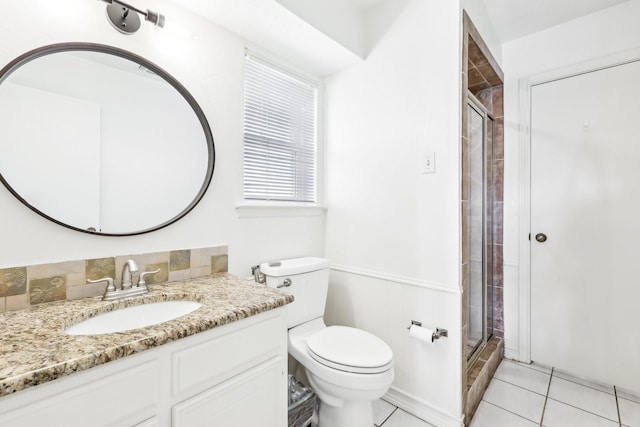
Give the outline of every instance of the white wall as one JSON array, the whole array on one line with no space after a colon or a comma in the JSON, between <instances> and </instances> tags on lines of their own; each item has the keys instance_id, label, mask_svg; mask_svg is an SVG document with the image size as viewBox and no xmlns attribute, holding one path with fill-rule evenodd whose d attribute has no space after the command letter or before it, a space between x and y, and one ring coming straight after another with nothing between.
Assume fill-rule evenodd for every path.
<instances>
[{"instance_id":1,"label":"white wall","mask_svg":"<svg viewBox=\"0 0 640 427\"><path fill-rule=\"evenodd\" d=\"M640 28L635 19L640 15L640 2L634 0L504 44L502 49L503 63L503 70L505 74L505 159L504 262L505 347L507 356L518 358L519 342L520 336L518 332L520 311L518 305L519 296L518 291L520 267L519 260L519 249L520 239L527 239L526 234L519 235L519 211L521 154L518 139L519 110L518 89L519 80L542 73L605 57L620 52L640 47Z\"/></svg>"},{"instance_id":2,"label":"white wall","mask_svg":"<svg viewBox=\"0 0 640 427\"><path fill-rule=\"evenodd\" d=\"M461 410L461 377L459 253L460 249L459 135L460 5L457 1L415 0L409 2L363 62L326 79L327 237L326 253L333 266L326 319L330 322L351 325L371 331L386 341L394 350L396 377L388 398L436 425L459 425ZM410 338L406 330L412 319L422 321L425 326L449 328L450 336L433 345L423 345ZM436 151L436 174L422 174L422 156L425 151Z\"/></svg>"},{"instance_id":3,"label":"white wall","mask_svg":"<svg viewBox=\"0 0 640 427\"><path fill-rule=\"evenodd\" d=\"M458 8L454 5L440 6L431 1L413 1L405 10L364 63L352 67L326 80L326 134L328 228L327 247L333 262L386 273L418 278L445 287L457 287L459 262L457 258L459 189L458 176L459 102L455 97L459 92L458 66L459 60ZM436 151L436 173L423 175L421 167L423 151ZM438 42L429 43L437 37Z\"/></svg>"},{"instance_id":4,"label":"white wall","mask_svg":"<svg viewBox=\"0 0 640 427\"><path fill-rule=\"evenodd\" d=\"M281 4L307 22L330 37L355 54L361 57L365 56L363 20L362 14L359 11L351 2L342 0L325 0L321 1L311 0L276 0Z\"/></svg>"},{"instance_id":5,"label":"white wall","mask_svg":"<svg viewBox=\"0 0 640 427\"><path fill-rule=\"evenodd\" d=\"M190 91L205 112L213 132L216 150L216 164L212 183L202 202L186 217L172 226L146 235L116 238L93 236L71 231L43 219L18 202L4 187L0 189L0 237L0 267L7 267L59 261L229 244L230 272L248 276L251 264L274 258L298 255L322 255L324 251L324 217L321 211L302 217L287 212L285 217L279 216L280 211L267 211L268 217L263 217L264 211L254 211L249 218L238 218L235 206L242 198L242 83L244 44L240 38L193 15L167 0L147 5L167 15L167 28L154 30L152 25L143 22L141 30L135 35L125 36L116 32L105 19L104 2L80 0L62 0L54 4L45 0L8 3L0 17L0 63L5 64L26 51L51 43L77 41L102 43L125 49L145 57L173 75ZM160 173L150 164L144 166L154 173ZM140 166L123 162L122 167ZM137 205L125 209L140 209Z\"/></svg>"}]
</instances>

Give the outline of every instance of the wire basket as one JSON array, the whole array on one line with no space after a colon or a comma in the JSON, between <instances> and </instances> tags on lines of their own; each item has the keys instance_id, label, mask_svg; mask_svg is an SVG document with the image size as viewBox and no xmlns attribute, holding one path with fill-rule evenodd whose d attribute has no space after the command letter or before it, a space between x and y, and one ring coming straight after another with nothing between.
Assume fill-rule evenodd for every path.
<instances>
[{"instance_id":1,"label":"wire basket","mask_svg":"<svg viewBox=\"0 0 640 427\"><path fill-rule=\"evenodd\" d=\"M288 379L289 400L288 403L288 427L305 427L309 426L315 410L317 406L317 398L315 393L310 389L306 387L293 376L289 374Z\"/></svg>"}]
</instances>

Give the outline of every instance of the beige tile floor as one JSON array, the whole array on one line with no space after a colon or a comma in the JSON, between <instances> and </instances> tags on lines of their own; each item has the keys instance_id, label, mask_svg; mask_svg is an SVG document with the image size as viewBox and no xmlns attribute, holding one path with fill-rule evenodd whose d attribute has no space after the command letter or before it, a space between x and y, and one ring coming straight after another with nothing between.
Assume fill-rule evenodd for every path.
<instances>
[{"instance_id":1,"label":"beige tile floor","mask_svg":"<svg viewBox=\"0 0 640 427\"><path fill-rule=\"evenodd\" d=\"M606 385L592 383L535 365L527 365L507 360L503 360L497 370L471 422L470 427L634 427L640 427L640 397ZM376 427L436 427L402 410L383 400L374 401L374 423Z\"/></svg>"},{"instance_id":2,"label":"beige tile floor","mask_svg":"<svg viewBox=\"0 0 640 427\"><path fill-rule=\"evenodd\" d=\"M534 365L526 365L507 360L503 360L496 372L471 422L470 427L516 427L520 426L569 427L640 427L640 397L619 390L614 387L592 383Z\"/></svg>"}]
</instances>

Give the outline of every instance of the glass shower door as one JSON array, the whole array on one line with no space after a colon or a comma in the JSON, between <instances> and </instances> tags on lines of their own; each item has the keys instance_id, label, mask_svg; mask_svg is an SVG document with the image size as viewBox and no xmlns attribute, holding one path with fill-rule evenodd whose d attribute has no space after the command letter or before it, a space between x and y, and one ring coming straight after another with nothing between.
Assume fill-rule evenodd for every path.
<instances>
[{"instance_id":1,"label":"glass shower door","mask_svg":"<svg viewBox=\"0 0 640 427\"><path fill-rule=\"evenodd\" d=\"M471 94L468 103L468 125L470 141L470 152L469 156L470 172L469 202L470 212L470 237L469 268L470 274L469 289L467 354L470 361L475 357L493 333L492 285L493 269L493 159L492 151L493 129L493 120L486 110Z\"/></svg>"}]
</instances>

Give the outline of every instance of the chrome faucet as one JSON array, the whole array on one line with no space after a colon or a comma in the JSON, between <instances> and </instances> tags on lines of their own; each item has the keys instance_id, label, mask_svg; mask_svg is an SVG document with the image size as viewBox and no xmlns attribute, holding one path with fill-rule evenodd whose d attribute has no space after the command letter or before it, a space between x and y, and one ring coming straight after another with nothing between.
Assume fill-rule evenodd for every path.
<instances>
[{"instance_id":1,"label":"chrome faucet","mask_svg":"<svg viewBox=\"0 0 640 427\"><path fill-rule=\"evenodd\" d=\"M122 271L120 289L116 289L113 278L107 277L96 280L87 279L87 283L93 283L106 282L107 286L104 294L102 300L107 301L111 301L133 296L142 295L148 293L148 289L145 280L145 276L157 273L161 270L158 270L140 273L137 285L133 286L133 274L139 271L138 267L134 260L130 259L125 262Z\"/></svg>"},{"instance_id":2,"label":"chrome faucet","mask_svg":"<svg viewBox=\"0 0 640 427\"><path fill-rule=\"evenodd\" d=\"M124 265L122 270L121 283L121 290L124 291L128 290L132 288L132 273L135 273L139 271L137 265L133 259L129 259Z\"/></svg>"}]
</instances>

